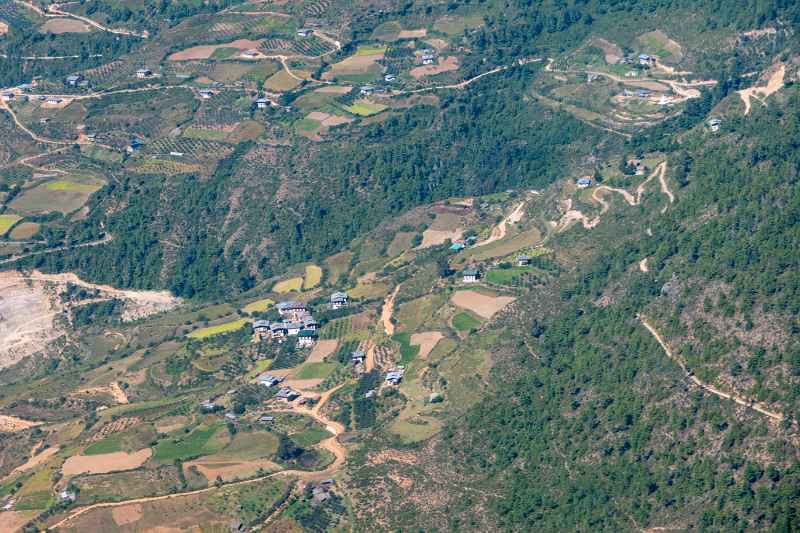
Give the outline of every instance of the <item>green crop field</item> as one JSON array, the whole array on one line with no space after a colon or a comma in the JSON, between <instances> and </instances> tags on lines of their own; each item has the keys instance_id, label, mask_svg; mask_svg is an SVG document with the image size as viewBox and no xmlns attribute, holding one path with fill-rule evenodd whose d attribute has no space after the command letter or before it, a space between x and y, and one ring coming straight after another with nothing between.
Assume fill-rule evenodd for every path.
<instances>
[{"instance_id":1,"label":"green crop field","mask_svg":"<svg viewBox=\"0 0 800 533\"><path fill-rule=\"evenodd\" d=\"M295 379L324 379L334 372L339 365L337 363L315 362L313 363L306 363L300 367L294 376Z\"/></svg>"},{"instance_id":2,"label":"green crop field","mask_svg":"<svg viewBox=\"0 0 800 533\"><path fill-rule=\"evenodd\" d=\"M350 317L344 317L346 318L337 319L327 323L321 328L320 337L323 339L337 339L348 335L352 330L352 323Z\"/></svg>"},{"instance_id":3,"label":"green crop field","mask_svg":"<svg viewBox=\"0 0 800 533\"><path fill-rule=\"evenodd\" d=\"M189 434L180 438L170 438L159 442L155 448L153 459L160 462L171 462L177 459L186 459L216 452L223 448L225 444L220 442L217 439L211 440L218 431L225 431L223 423L216 423L209 426L202 425L197 427Z\"/></svg>"},{"instance_id":4,"label":"green crop field","mask_svg":"<svg viewBox=\"0 0 800 533\"><path fill-rule=\"evenodd\" d=\"M360 116L370 116L381 112L386 109L386 105L363 101L355 102L349 106L345 106L344 109L353 114Z\"/></svg>"},{"instance_id":5,"label":"green crop field","mask_svg":"<svg viewBox=\"0 0 800 533\"><path fill-rule=\"evenodd\" d=\"M210 141L224 142L228 137L228 133L224 131L211 129L190 127L185 129L183 134L186 138Z\"/></svg>"},{"instance_id":6,"label":"green crop field","mask_svg":"<svg viewBox=\"0 0 800 533\"><path fill-rule=\"evenodd\" d=\"M83 451L83 455L99 455L109 453L118 452L122 450L123 433L117 433L105 438L90 445Z\"/></svg>"},{"instance_id":7,"label":"green crop field","mask_svg":"<svg viewBox=\"0 0 800 533\"><path fill-rule=\"evenodd\" d=\"M374 45L360 45L357 50L355 54L356 56L373 55L382 55L386 52L387 48L386 46Z\"/></svg>"},{"instance_id":8,"label":"green crop field","mask_svg":"<svg viewBox=\"0 0 800 533\"><path fill-rule=\"evenodd\" d=\"M239 319L234 321L228 322L214 326L210 326L193 331L187 335L189 338L201 339L224 333L227 333L241 329L248 321L248 319Z\"/></svg>"},{"instance_id":9,"label":"green crop field","mask_svg":"<svg viewBox=\"0 0 800 533\"><path fill-rule=\"evenodd\" d=\"M453 317L452 323L456 330L460 332L467 332L479 327L482 322L470 313L466 312L460 312Z\"/></svg>"},{"instance_id":10,"label":"green crop field","mask_svg":"<svg viewBox=\"0 0 800 533\"><path fill-rule=\"evenodd\" d=\"M516 282L524 275L531 272L530 267L514 267L506 269L498 268L493 269L487 273L486 278L488 282L500 285L510 285Z\"/></svg>"},{"instance_id":11,"label":"green crop field","mask_svg":"<svg viewBox=\"0 0 800 533\"><path fill-rule=\"evenodd\" d=\"M219 60L227 59L239 53L239 49L234 47L219 47L221 48L216 48L210 57L210 59Z\"/></svg>"},{"instance_id":12,"label":"green crop field","mask_svg":"<svg viewBox=\"0 0 800 533\"><path fill-rule=\"evenodd\" d=\"M93 193L103 186L98 183L82 183L70 180L54 180L26 190L11 203L11 207L19 212L32 214L59 211L65 214L70 213L82 207Z\"/></svg>"},{"instance_id":13,"label":"green crop field","mask_svg":"<svg viewBox=\"0 0 800 533\"><path fill-rule=\"evenodd\" d=\"M304 118L299 120L295 123L295 127L299 132L304 133L310 133L314 132L320 128L321 124L320 122L309 118Z\"/></svg>"},{"instance_id":14,"label":"green crop field","mask_svg":"<svg viewBox=\"0 0 800 533\"><path fill-rule=\"evenodd\" d=\"M411 345L410 342L411 333L405 332L403 333L398 333L391 338L399 343L400 343L401 364L406 365L410 364L416 357L419 353L421 347L417 345Z\"/></svg>"},{"instance_id":15,"label":"green crop field","mask_svg":"<svg viewBox=\"0 0 800 533\"><path fill-rule=\"evenodd\" d=\"M54 191L75 191L87 193L92 193L100 189L102 185L86 183L81 183L65 180L56 180L46 183L46 189Z\"/></svg>"},{"instance_id":16,"label":"green crop field","mask_svg":"<svg viewBox=\"0 0 800 533\"><path fill-rule=\"evenodd\" d=\"M322 428L313 426L291 436L291 438L298 446L303 447L311 446L331 436L333 434Z\"/></svg>"}]
</instances>

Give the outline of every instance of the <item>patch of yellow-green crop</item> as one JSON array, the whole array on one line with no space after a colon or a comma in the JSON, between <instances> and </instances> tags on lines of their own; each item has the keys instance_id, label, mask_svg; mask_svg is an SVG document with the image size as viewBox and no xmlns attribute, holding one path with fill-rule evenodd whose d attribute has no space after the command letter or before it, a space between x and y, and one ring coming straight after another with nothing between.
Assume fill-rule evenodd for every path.
<instances>
[{"instance_id":1,"label":"patch of yellow-green crop","mask_svg":"<svg viewBox=\"0 0 800 533\"><path fill-rule=\"evenodd\" d=\"M355 102L349 106L344 107L344 109L353 114L360 116L370 116L381 112L386 109L385 105L374 103L360 101L362 102Z\"/></svg>"},{"instance_id":2,"label":"patch of yellow-green crop","mask_svg":"<svg viewBox=\"0 0 800 533\"><path fill-rule=\"evenodd\" d=\"M312 264L305 267L304 289L310 289L316 286L321 282L323 273L320 267Z\"/></svg>"},{"instance_id":3,"label":"patch of yellow-green crop","mask_svg":"<svg viewBox=\"0 0 800 533\"><path fill-rule=\"evenodd\" d=\"M267 298L258 300L249 303L243 307L243 311L248 313L259 312L265 312L275 303L274 300Z\"/></svg>"},{"instance_id":4,"label":"patch of yellow-green crop","mask_svg":"<svg viewBox=\"0 0 800 533\"><path fill-rule=\"evenodd\" d=\"M65 180L55 180L46 184L46 188L49 190L60 191L73 191L87 193L92 193L100 189L102 185L95 184L81 183Z\"/></svg>"},{"instance_id":5,"label":"patch of yellow-green crop","mask_svg":"<svg viewBox=\"0 0 800 533\"><path fill-rule=\"evenodd\" d=\"M22 218L16 215L5 214L0 216L0 235L5 235L12 226L18 222Z\"/></svg>"},{"instance_id":6,"label":"patch of yellow-green crop","mask_svg":"<svg viewBox=\"0 0 800 533\"><path fill-rule=\"evenodd\" d=\"M382 55L386 52L387 48L386 46L372 45L360 45L357 50L355 54L356 56L375 55Z\"/></svg>"},{"instance_id":7,"label":"patch of yellow-green crop","mask_svg":"<svg viewBox=\"0 0 800 533\"><path fill-rule=\"evenodd\" d=\"M284 293L300 291L302 287L303 283L303 277L296 277L290 279L281 281L275 284L272 290L277 293Z\"/></svg>"},{"instance_id":8,"label":"patch of yellow-green crop","mask_svg":"<svg viewBox=\"0 0 800 533\"><path fill-rule=\"evenodd\" d=\"M241 329L248 321L246 318L233 321L196 330L188 334L188 337L192 338L201 339L224 333L227 333Z\"/></svg>"}]
</instances>

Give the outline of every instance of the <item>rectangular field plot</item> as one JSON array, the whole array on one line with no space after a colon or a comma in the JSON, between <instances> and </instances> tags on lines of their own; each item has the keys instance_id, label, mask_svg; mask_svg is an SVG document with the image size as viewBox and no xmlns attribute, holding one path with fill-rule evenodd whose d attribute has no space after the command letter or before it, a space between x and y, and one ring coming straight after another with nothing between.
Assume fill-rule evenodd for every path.
<instances>
[{"instance_id":1,"label":"rectangular field plot","mask_svg":"<svg viewBox=\"0 0 800 533\"><path fill-rule=\"evenodd\" d=\"M91 195L102 187L104 182L96 178L82 177L75 176L46 182L25 191L12 202L11 207L16 211L27 214L47 213L57 211L68 214L82 207L88 200Z\"/></svg>"}]
</instances>

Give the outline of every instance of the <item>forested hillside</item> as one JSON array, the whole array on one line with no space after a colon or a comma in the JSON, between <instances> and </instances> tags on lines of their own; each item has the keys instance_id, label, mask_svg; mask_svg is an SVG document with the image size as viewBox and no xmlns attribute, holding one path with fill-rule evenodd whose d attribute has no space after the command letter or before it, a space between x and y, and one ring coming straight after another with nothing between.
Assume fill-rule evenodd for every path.
<instances>
[{"instance_id":1,"label":"forested hillside","mask_svg":"<svg viewBox=\"0 0 800 533\"><path fill-rule=\"evenodd\" d=\"M796 531L800 506L797 420L800 407L800 333L797 286L800 206L799 94L794 90L784 101L731 124L725 135L711 141L701 129L687 134L672 149L670 161L677 166L681 200L663 214L645 210L611 221L590 246L585 235L570 243L587 252L575 274L562 279L557 288L528 295L514 315L496 325L508 329L495 347L494 389L479 406L454 421L438 445L439 461L456 461L464 465L451 479L473 479L477 486L496 495L488 502L504 530L626 530L657 526L706 531ZM694 387L639 320L643 317L656 325L693 374L705 382L721 382L785 416L780 423ZM647 257L647 273L636 266Z\"/></svg>"}]
</instances>

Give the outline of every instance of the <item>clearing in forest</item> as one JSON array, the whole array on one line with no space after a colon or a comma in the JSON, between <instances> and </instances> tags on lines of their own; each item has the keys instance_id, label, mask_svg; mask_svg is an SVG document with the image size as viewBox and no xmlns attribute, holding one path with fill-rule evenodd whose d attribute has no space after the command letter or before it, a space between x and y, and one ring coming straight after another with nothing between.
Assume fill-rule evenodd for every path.
<instances>
[{"instance_id":1,"label":"clearing in forest","mask_svg":"<svg viewBox=\"0 0 800 533\"><path fill-rule=\"evenodd\" d=\"M765 99L782 88L784 85L784 81L786 68L783 63L778 66L772 68L766 85L756 86L750 88L737 91L745 106L745 115L749 114L751 107L751 98L757 99L763 103Z\"/></svg>"}]
</instances>

